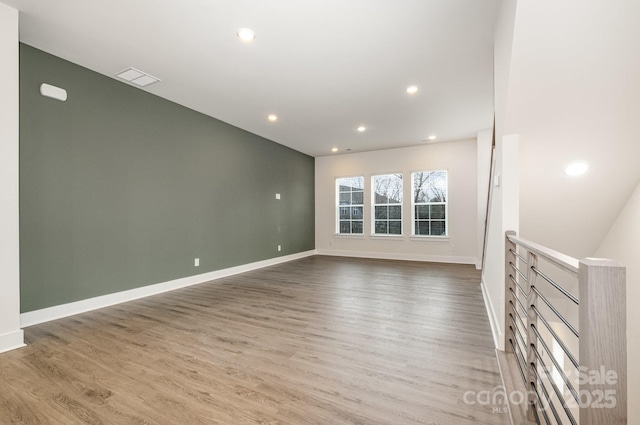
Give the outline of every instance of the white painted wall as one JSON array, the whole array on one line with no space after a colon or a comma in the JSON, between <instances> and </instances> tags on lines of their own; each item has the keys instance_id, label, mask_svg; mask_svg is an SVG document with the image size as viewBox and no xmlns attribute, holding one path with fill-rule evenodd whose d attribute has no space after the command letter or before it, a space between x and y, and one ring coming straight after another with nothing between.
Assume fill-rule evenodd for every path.
<instances>
[{"instance_id":1,"label":"white painted wall","mask_svg":"<svg viewBox=\"0 0 640 425\"><path fill-rule=\"evenodd\" d=\"M23 346L23 333L20 328L19 247L19 200L18 195L19 165L19 132L18 109L19 105L18 20L18 11L0 2L0 175L0 352Z\"/></svg>"},{"instance_id":2,"label":"white painted wall","mask_svg":"<svg viewBox=\"0 0 640 425\"><path fill-rule=\"evenodd\" d=\"M413 147L321 157L316 158L315 166L316 238L316 249L319 254L354 256L380 258L434 261L475 264L477 260L477 187L476 140L430 144ZM411 239L411 186L410 173L415 171L448 169L449 189L449 238L444 240ZM403 237L374 237L370 235L371 176L379 173L403 173L404 182ZM362 174L365 178L365 233L361 236L336 236L335 178Z\"/></svg>"},{"instance_id":3,"label":"white painted wall","mask_svg":"<svg viewBox=\"0 0 640 425\"><path fill-rule=\"evenodd\" d=\"M505 133L521 135L521 236L577 258L593 256L597 247L640 179L639 157L640 111L640 1L580 0L518 0L505 126ZM566 163L581 158L590 162L591 168L588 174L580 178L567 177L562 171Z\"/></svg>"},{"instance_id":4,"label":"white painted wall","mask_svg":"<svg viewBox=\"0 0 640 425\"><path fill-rule=\"evenodd\" d=\"M505 216L505 205L512 203L518 204L518 200L504 190L504 182L514 181L518 177L508 175L512 168L505 168L505 163L512 162L517 166L517 158L513 158L513 148L505 153L504 122L507 106L507 100L509 89L509 77L515 13L515 1L505 0L502 4L494 36L494 91L495 113L495 128L496 146L494 156L495 163L494 173L499 174L500 186L496 186L492 180L492 197L488 221L488 236L484 266L482 274L482 286L495 343L498 348L504 349L504 236L506 230L518 230L517 224L518 216ZM517 143L515 138L510 143ZM515 211L507 211L508 215ZM513 189L513 185L506 188Z\"/></svg>"},{"instance_id":5,"label":"white painted wall","mask_svg":"<svg viewBox=\"0 0 640 425\"><path fill-rule=\"evenodd\" d=\"M640 303L640 184L638 184L629 200L601 243L596 252L597 257L616 259L627 267L627 341L628 363L628 388L629 424L640 424L640 403L634 402L640 400L640 365L637 361L640 357L640 311L637 307Z\"/></svg>"}]
</instances>

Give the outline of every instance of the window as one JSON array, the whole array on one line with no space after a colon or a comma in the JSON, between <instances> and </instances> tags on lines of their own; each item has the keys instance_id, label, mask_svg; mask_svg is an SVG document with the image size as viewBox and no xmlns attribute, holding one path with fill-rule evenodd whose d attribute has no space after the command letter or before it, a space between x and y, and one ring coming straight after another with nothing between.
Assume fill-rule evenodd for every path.
<instances>
[{"instance_id":1,"label":"window","mask_svg":"<svg viewBox=\"0 0 640 425\"><path fill-rule=\"evenodd\" d=\"M342 234L363 234L363 212L364 176L356 177L340 178L336 179L337 205L337 233Z\"/></svg>"},{"instance_id":2,"label":"window","mask_svg":"<svg viewBox=\"0 0 640 425\"><path fill-rule=\"evenodd\" d=\"M372 230L374 234L402 235L402 174L387 174L383 175L372 176L373 200L373 221Z\"/></svg>"},{"instance_id":3,"label":"window","mask_svg":"<svg viewBox=\"0 0 640 425\"><path fill-rule=\"evenodd\" d=\"M439 171L424 171L412 173L413 219L414 228L413 235L420 236L444 236L448 235L447 219L448 215L447 201L448 197L447 182L447 171L441 170Z\"/></svg>"}]
</instances>

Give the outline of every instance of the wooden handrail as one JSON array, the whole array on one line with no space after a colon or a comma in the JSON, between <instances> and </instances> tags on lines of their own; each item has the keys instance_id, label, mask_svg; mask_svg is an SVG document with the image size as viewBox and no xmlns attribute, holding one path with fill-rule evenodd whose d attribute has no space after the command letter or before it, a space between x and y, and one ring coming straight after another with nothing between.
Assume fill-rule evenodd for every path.
<instances>
[{"instance_id":1,"label":"wooden handrail","mask_svg":"<svg viewBox=\"0 0 640 425\"><path fill-rule=\"evenodd\" d=\"M507 234L508 239L515 244L524 247L529 252L533 253L549 261L577 278L579 269L579 260L541 245L519 237L513 234Z\"/></svg>"}]
</instances>

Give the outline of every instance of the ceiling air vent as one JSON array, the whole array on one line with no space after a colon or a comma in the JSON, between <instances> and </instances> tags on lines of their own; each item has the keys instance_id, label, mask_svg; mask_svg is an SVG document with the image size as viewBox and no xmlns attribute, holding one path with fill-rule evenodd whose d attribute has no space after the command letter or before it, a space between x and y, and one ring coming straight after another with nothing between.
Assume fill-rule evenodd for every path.
<instances>
[{"instance_id":1,"label":"ceiling air vent","mask_svg":"<svg viewBox=\"0 0 640 425\"><path fill-rule=\"evenodd\" d=\"M116 74L116 76L127 81L137 85L141 87L144 87L159 81L161 80L137 69L130 67Z\"/></svg>"}]
</instances>

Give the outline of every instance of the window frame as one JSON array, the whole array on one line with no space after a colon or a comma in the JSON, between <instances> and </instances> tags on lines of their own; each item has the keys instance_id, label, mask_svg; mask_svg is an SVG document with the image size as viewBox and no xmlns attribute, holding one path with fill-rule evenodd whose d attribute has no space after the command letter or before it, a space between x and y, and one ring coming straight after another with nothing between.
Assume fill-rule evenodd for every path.
<instances>
[{"instance_id":1,"label":"window frame","mask_svg":"<svg viewBox=\"0 0 640 425\"><path fill-rule=\"evenodd\" d=\"M411 237L420 240L444 240L449 239L450 235L449 218L449 185L449 170L444 168L440 169L417 170L410 173L411 183ZM443 172L445 175L445 179L446 201L442 202L415 202L415 179L414 175L417 173L435 173L438 172ZM430 223L433 221L444 221L445 233L442 235L436 235L430 234L426 235L416 233L416 225L419 221L426 221ZM429 218L425 220L424 219L416 218L416 206L436 206L439 205L444 205L444 219L435 219L431 218L431 209L429 209ZM431 231L431 224L430 226L430 233Z\"/></svg>"},{"instance_id":2,"label":"window frame","mask_svg":"<svg viewBox=\"0 0 640 425\"><path fill-rule=\"evenodd\" d=\"M404 190L405 192L404 176L404 172L388 172L384 173L372 174L370 179L371 189L371 200L370 204L371 214L371 227L370 225L371 237L375 238L379 237L386 238L402 238L404 235ZM401 185L400 196L401 198L399 203L390 203L380 204L376 203L375 182L376 177L380 177L382 176L400 176ZM400 206L400 219L390 219L388 213L386 219L376 219L376 206L386 206L387 208L393 206ZM376 221L387 221L387 233L376 233ZM390 222L399 222L400 226L400 233L389 233L390 226L389 225Z\"/></svg>"},{"instance_id":3,"label":"window frame","mask_svg":"<svg viewBox=\"0 0 640 425\"><path fill-rule=\"evenodd\" d=\"M364 175L354 175L350 176L341 176L335 178L335 185L334 189L335 193L335 204L334 208L335 218L335 235L342 237L363 237L365 226L365 198L366 180ZM341 219L341 208L344 208L347 204L344 205L340 203L340 193L349 193L354 194L353 187L352 187L350 192L344 192L340 191L340 180L347 179L353 179L358 178L362 179L362 204L348 204L349 207L362 207L362 218L354 220L351 216L349 219ZM360 221L362 224L362 231L358 233L351 232L347 233L341 232L341 222L345 221L349 221L351 223L350 230L353 230L353 221Z\"/></svg>"}]
</instances>

